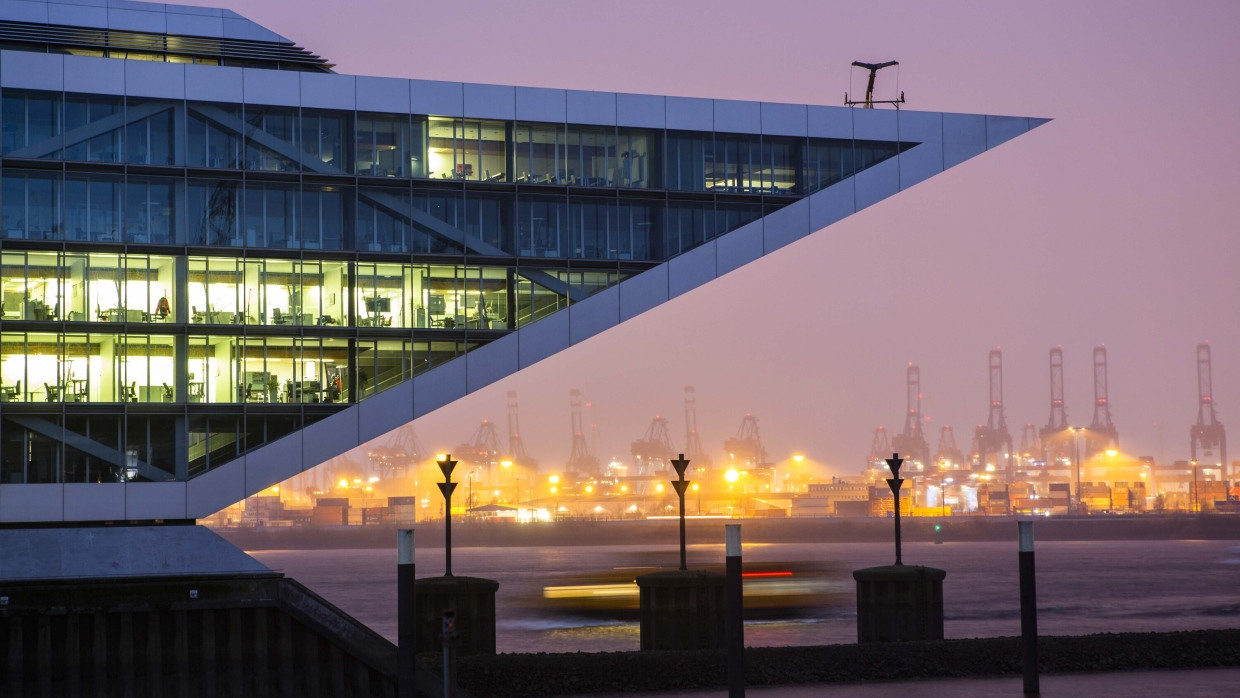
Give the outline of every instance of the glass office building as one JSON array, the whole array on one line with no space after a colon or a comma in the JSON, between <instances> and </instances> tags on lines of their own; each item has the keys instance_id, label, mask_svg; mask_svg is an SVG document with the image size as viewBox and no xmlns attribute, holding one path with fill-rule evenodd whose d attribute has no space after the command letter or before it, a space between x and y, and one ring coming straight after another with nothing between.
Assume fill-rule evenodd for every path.
<instances>
[{"instance_id":1,"label":"glass office building","mask_svg":"<svg viewBox=\"0 0 1240 698\"><path fill-rule=\"evenodd\" d=\"M494 345L492 358L525 336L519 358L492 360L444 395L476 388L628 317L617 287L658 278L667 288L639 304L644 310L672 297L678 278L691 286L727 272L727 249L750 250L753 230L768 230L752 259L1037 125L1038 120L896 112L341 76L326 61L229 11L127 2L101 14L48 1L43 15L12 6L0 9L0 486L139 483L186 484L332 416L366 422L363 406L399 389L402 401L419 375L432 387L465 371L461 356ZM455 398L448 396L395 414L410 419ZM212 502L257 491L258 478ZM811 214L812 201L829 201L841 211ZM795 231L777 245L773 221ZM696 270L705 249L711 258L709 275ZM345 450L366 435L355 427Z\"/></svg>"}]
</instances>

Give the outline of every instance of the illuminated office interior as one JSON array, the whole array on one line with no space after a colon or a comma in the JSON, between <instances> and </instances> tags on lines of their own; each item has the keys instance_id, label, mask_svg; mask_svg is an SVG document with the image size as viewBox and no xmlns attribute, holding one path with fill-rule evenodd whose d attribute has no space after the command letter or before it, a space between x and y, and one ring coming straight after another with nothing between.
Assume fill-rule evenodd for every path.
<instances>
[{"instance_id":1,"label":"illuminated office interior","mask_svg":"<svg viewBox=\"0 0 1240 698\"><path fill-rule=\"evenodd\" d=\"M69 46L55 27L22 26L26 44L4 44L0 63L20 60L24 53L62 54L66 65L55 77L29 72L0 86L0 483L186 480L440 365L917 145L890 138L829 138L629 124L612 114L601 119L496 118L481 112L398 109L329 108L308 88L295 95L241 87L242 65L247 85L331 69L323 60L288 43L149 41L141 54L104 32ZM177 85L104 77L131 74L138 62L186 63ZM68 64L79 65L99 79L74 80Z\"/></svg>"}]
</instances>

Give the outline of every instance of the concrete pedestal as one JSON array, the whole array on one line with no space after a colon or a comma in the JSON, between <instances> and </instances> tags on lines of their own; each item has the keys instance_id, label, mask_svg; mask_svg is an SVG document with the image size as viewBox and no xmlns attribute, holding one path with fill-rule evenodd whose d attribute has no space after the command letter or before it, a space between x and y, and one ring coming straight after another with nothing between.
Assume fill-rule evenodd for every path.
<instances>
[{"instance_id":1,"label":"concrete pedestal","mask_svg":"<svg viewBox=\"0 0 1240 698\"><path fill-rule=\"evenodd\" d=\"M857 586L858 643L943 639L943 581L947 572L934 568L902 565L875 567L853 571Z\"/></svg>"},{"instance_id":2,"label":"concrete pedestal","mask_svg":"<svg viewBox=\"0 0 1240 698\"><path fill-rule=\"evenodd\" d=\"M644 575L636 578L640 593L640 650L680 650L722 648L726 646L726 604L724 575L699 571L678 570Z\"/></svg>"},{"instance_id":3,"label":"concrete pedestal","mask_svg":"<svg viewBox=\"0 0 1240 698\"><path fill-rule=\"evenodd\" d=\"M442 648L442 612L450 609L455 611L457 639L456 648L458 656L496 653L495 595L500 583L488 579L460 576L423 578L415 581L416 623L416 652L436 652Z\"/></svg>"}]
</instances>

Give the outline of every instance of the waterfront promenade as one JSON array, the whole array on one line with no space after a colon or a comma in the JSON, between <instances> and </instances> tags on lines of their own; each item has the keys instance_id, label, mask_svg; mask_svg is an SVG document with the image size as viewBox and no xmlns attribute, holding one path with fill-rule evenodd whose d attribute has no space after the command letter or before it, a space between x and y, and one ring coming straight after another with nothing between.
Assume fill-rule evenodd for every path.
<instances>
[{"instance_id":1,"label":"waterfront promenade","mask_svg":"<svg viewBox=\"0 0 1240 698\"><path fill-rule=\"evenodd\" d=\"M1040 679L1041 698L1066 698L1087 695L1093 698L1132 698L1178 696L1197 698L1230 698L1240 692L1240 668L1205 669L1044 675ZM884 698L888 696L917 696L923 698L1024 698L1021 677L993 677L989 678L931 679L912 681L823 684L748 688L746 698ZM639 695L643 698L706 698L727 697L726 689L674 692L594 694L588 698L618 698Z\"/></svg>"}]
</instances>

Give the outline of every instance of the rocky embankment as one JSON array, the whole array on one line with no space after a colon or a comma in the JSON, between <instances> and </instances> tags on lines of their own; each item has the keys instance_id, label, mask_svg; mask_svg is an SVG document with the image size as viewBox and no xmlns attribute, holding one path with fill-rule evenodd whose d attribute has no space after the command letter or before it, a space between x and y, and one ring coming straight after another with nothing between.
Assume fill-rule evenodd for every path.
<instances>
[{"instance_id":1,"label":"rocky embankment","mask_svg":"<svg viewBox=\"0 0 1240 698\"><path fill-rule=\"evenodd\" d=\"M458 674L460 685L476 698L501 697L510 698L605 693L726 688L726 653L722 650L684 652L636 652L548 654L513 654L461 659ZM750 686L888 681L894 680L1000 676L1019 676L1022 672L1020 638L1010 637L879 644L745 649L746 682ZM1039 638L1041 673L1073 673L1229 667L1240 666L1240 630L1204 630L1162 633L1131 633Z\"/></svg>"}]
</instances>

